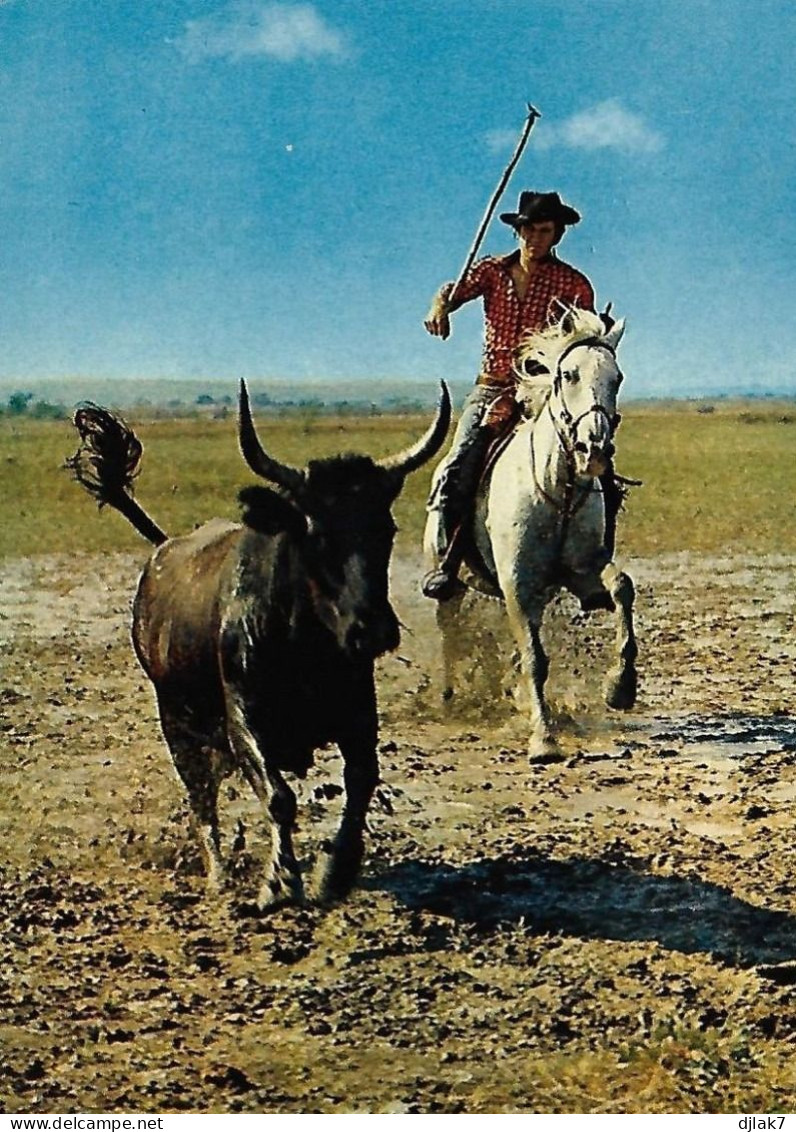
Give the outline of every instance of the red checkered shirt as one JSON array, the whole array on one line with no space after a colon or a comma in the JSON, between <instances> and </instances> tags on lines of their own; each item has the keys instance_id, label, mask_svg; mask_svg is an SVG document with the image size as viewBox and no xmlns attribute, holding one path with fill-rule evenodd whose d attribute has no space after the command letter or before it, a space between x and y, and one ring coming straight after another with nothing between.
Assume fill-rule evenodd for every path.
<instances>
[{"instance_id":1,"label":"red checkered shirt","mask_svg":"<svg viewBox=\"0 0 796 1132\"><path fill-rule=\"evenodd\" d=\"M558 301L594 311L594 290L585 275L566 263L552 256L539 262L523 299L519 299L510 271L511 264L519 260L519 250L507 256L488 257L476 262L466 274L457 292L453 309L473 299L483 295L485 323L484 342L480 382L491 384L507 384L512 380L514 351L524 333L547 327L561 317L562 311ZM451 283L444 285L440 292L442 298L447 299L453 287Z\"/></svg>"}]
</instances>

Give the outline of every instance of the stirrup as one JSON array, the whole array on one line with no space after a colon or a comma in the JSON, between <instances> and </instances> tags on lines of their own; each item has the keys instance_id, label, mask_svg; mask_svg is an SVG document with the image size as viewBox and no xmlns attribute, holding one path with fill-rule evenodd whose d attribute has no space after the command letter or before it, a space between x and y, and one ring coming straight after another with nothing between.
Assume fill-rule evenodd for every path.
<instances>
[{"instance_id":1,"label":"stirrup","mask_svg":"<svg viewBox=\"0 0 796 1132\"><path fill-rule=\"evenodd\" d=\"M442 568L438 568L426 574L421 583L421 589L424 596L441 602L446 601L465 588L455 572L451 572Z\"/></svg>"}]
</instances>

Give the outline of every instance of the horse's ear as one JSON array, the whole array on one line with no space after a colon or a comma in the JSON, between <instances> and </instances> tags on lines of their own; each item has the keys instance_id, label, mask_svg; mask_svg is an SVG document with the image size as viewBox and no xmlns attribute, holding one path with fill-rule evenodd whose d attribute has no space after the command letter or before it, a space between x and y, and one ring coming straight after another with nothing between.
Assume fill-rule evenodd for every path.
<instances>
[{"instance_id":1,"label":"horse's ear","mask_svg":"<svg viewBox=\"0 0 796 1132\"><path fill-rule=\"evenodd\" d=\"M608 302L605 308L602 312L599 312L599 316L603 324L605 334L614 326L616 320L611 316L612 302Z\"/></svg>"},{"instance_id":2,"label":"horse's ear","mask_svg":"<svg viewBox=\"0 0 796 1132\"><path fill-rule=\"evenodd\" d=\"M574 333L576 325L575 313L573 307L567 307L560 322L560 328L563 335L568 336Z\"/></svg>"},{"instance_id":3,"label":"horse's ear","mask_svg":"<svg viewBox=\"0 0 796 1132\"><path fill-rule=\"evenodd\" d=\"M605 336L605 341L612 349L616 349L623 335L625 328L625 319L620 319L615 321Z\"/></svg>"}]
</instances>

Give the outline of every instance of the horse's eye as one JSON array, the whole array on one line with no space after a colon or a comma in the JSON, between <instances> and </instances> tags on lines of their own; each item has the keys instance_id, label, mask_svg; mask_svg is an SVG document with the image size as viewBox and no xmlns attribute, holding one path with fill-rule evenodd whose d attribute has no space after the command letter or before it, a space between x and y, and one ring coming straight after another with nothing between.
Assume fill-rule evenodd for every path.
<instances>
[{"instance_id":1,"label":"horse's eye","mask_svg":"<svg viewBox=\"0 0 796 1132\"><path fill-rule=\"evenodd\" d=\"M572 370L570 371L565 371L564 376L565 380L574 385L578 383L580 379L580 376L577 370Z\"/></svg>"}]
</instances>

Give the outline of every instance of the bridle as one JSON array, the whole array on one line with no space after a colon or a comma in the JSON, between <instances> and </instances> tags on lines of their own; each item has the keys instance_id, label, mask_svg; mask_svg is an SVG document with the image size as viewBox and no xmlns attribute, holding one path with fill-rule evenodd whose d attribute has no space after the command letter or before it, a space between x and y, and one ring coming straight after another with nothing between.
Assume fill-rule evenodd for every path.
<instances>
[{"instance_id":1,"label":"bridle","mask_svg":"<svg viewBox=\"0 0 796 1132\"><path fill-rule=\"evenodd\" d=\"M570 343L562 352L558 358L552 384L551 396L547 401L547 408L557 436L567 456L568 462L574 459L574 449L576 441L577 429L583 419L593 413L603 415L608 425L610 438L612 438L621 419L618 413L610 413L603 405L596 401L587 409L574 417L566 404L564 393L563 362L574 349L581 347L596 347L606 350L615 360L616 354L614 348L598 337L591 337ZM557 416L552 412L551 401L554 396L558 398L560 405L560 410Z\"/></svg>"},{"instance_id":2,"label":"bridle","mask_svg":"<svg viewBox=\"0 0 796 1132\"><path fill-rule=\"evenodd\" d=\"M574 349L584 346L598 347L607 351L615 358L616 354L614 348L599 337L594 336L571 342L560 354L557 361L551 389L546 405L556 436L566 459L568 475L563 500L557 500L546 492L537 475L532 428L530 434L531 468L535 486L545 500L561 512L565 527L569 520L585 502L590 493L603 491L588 484L577 485L575 455L577 440L577 430L582 420L592 414L602 415L608 424L609 438L613 438L621 418L617 412L611 413L597 401L575 417L569 409L564 394L563 362ZM550 403L554 397L558 400L559 410L555 414ZM580 498L575 501L575 492L580 485Z\"/></svg>"}]
</instances>

